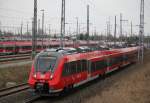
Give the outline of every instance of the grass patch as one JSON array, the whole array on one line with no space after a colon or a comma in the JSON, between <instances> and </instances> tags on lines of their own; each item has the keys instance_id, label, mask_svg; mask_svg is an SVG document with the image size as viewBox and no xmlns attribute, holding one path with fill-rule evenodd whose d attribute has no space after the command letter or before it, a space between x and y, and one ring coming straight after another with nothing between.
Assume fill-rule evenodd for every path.
<instances>
[{"instance_id":1,"label":"grass patch","mask_svg":"<svg viewBox=\"0 0 150 103\"><path fill-rule=\"evenodd\" d=\"M17 84L26 83L28 79L30 70L31 68L31 64L26 64L28 65L19 66L15 66L7 68L1 68L0 71L0 88L5 88L6 87L6 83L9 82L13 82Z\"/></svg>"}]
</instances>

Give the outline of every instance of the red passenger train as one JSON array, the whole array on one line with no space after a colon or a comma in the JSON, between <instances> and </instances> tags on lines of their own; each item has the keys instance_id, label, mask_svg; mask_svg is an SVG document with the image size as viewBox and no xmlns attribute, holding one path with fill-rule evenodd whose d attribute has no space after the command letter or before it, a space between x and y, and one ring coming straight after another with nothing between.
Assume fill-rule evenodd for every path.
<instances>
[{"instance_id":1,"label":"red passenger train","mask_svg":"<svg viewBox=\"0 0 150 103\"><path fill-rule=\"evenodd\" d=\"M75 87L92 80L100 76L102 76L106 74L116 70L120 68L131 63L136 62L138 47L123 48L121 49L105 50L93 49L86 47L81 47L77 48L72 48L56 49L52 49L46 50L40 53L36 56L32 66L28 82L30 86L35 92L43 94L49 94L62 91L62 90Z\"/></svg>"}]
</instances>

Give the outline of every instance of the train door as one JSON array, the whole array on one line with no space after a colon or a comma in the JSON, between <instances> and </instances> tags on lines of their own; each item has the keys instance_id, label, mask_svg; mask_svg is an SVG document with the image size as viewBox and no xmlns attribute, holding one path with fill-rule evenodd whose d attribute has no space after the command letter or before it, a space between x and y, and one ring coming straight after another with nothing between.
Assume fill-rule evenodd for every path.
<instances>
[{"instance_id":1,"label":"train door","mask_svg":"<svg viewBox=\"0 0 150 103\"><path fill-rule=\"evenodd\" d=\"M91 68L92 70L91 65L91 61L89 60L87 60L87 64L88 74L88 78L92 77L91 76Z\"/></svg>"},{"instance_id":2,"label":"train door","mask_svg":"<svg viewBox=\"0 0 150 103\"><path fill-rule=\"evenodd\" d=\"M127 65L128 61L128 55L125 53L123 56L123 65L121 66L123 66Z\"/></svg>"},{"instance_id":3,"label":"train door","mask_svg":"<svg viewBox=\"0 0 150 103\"><path fill-rule=\"evenodd\" d=\"M107 68L106 68L105 72L106 74L109 73L109 70L111 63L109 55L106 59Z\"/></svg>"}]
</instances>

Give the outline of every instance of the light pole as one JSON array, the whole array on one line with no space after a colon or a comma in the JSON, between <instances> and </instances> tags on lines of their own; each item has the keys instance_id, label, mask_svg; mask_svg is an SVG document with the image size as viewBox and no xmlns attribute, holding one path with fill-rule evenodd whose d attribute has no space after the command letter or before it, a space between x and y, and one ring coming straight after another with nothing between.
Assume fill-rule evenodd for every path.
<instances>
[{"instance_id":1,"label":"light pole","mask_svg":"<svg viewBox=\"0 0 150 103\"><path fill-rule=\"evenodd\" d=\"M40 19L38 19L38 38L40 34L41 33L40 30Z\"/></svg>"},{"instance_id":2,"label":"light pole","mask_svg":"<svg viewBox=\"0 0 150 103\"><path fill-rule=\"evenodd\" d=\"M33 28L32 37L32 58L33 60L36 54L36 44L37 40L36 42L37 38L37 0L34 0L34 16L32 24L32 30Z\"/></svg>"},{"instance_id":3,"label":"light pole","mask_svg":"<svg viewBox=\"0 0 150 103\"><path fill-rule=\"evenodd\" d=\"M141 0L140 7L140 21L139 34L139 44L140 48L138 52L138 58L141 63L143 63L144 59L144 0Z\"/></svg>"},{"instance_id":4,"label":"light pole","mask_svg":"<svg viewBox=\"0 0 150 103\"><path fill-rule=\"evenodd\" d=\"M77 22L76 33L76 39L78 36L79 32L79 28L78 17L76 17Z\"/></svg>"},{"instance_id":5,"label":"light pole","mask_svg":"<svg viewBox=\"0 0 150 103\"><path fill-rule=\"evenodd\" d=\"M60 47L63 48L64 46L64 42L65 28L65 8L66 10L65 5L65 0L62 0L62 4L61 15L61 35L60 40L61 42Z\"/></svg>"},{"instance_id":6,"label":"light pole","mask_svg":"<svg viewBox=\"0 0 150 103\"><path fill-rule=\"evenodd\" d=\"M89 5L87 5L87 43L89 47Z\"/></svg>"},{"instance_id":7,"label":"light pole","mask_svg":"<svg viewBox=\"0 0 150 103\"><path fill-rule=\"evenodd\" d=\"M21 42L23 38L22 30L23 28L23 23L22 21L20 30L21 38Z\"/></svg>"},{"instance_id":8,"label":"light pole","mask_svg":"<svg viewBox=\"0 0 150 103\"><path fill-rule=\"evenodd\" d=\"M1 24L1 20L0 22L0 36L2 36L2 31Z\"/></svg>"},{"instance_id":9,"label":"light pole","mask_svg":"<svg viewBox=\"0 0 150 103\"><path fill-rule=\"evenodd\" d=\"M44 49L44 45L43 41L44 37L43 39L44 35L44 9L40 10L42 11L42 49Z\"/></svg>"},{"instance_id":10,"label":"light pole","mask_svg":"<svg viewBox=\"0 0 150 103\"><path fill-rule=\"evenodd\" d=\"M116 40L117 28L117 17L115 15L115 21L114 28L115 26L114 31L114 46L116 46L116 42L117 38Z\"/></svg>"},{"instance_id":11,"label":"light pole","mask_svg":"<svg viewBox=\"0 0 150 103\"><path fill-rule=\"evenodd\" d=\"M49 39L50 41L51 33L51 24L49 24Z\"/></svg>"},{"instance_id":12,"label":"light pole","mask_svg":"<svg viewBox=\"0 0 150 103\"><path fill-rule=\"evenodd\" d=\"M128 22L128 20L123 20L122 17L122 12L120 15L120 43L123 44L122 42L124 41L123 38L123 23L121 22L125 21L123 22Z\"/></svg>"}]
</instances>

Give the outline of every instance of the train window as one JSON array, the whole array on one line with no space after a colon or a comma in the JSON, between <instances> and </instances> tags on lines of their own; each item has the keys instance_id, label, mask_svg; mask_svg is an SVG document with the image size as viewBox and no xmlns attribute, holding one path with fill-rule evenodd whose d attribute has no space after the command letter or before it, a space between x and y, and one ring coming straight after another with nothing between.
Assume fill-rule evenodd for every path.
<instances>
[{"instance_id":1,"label":"train window","mask_svg":"<svg viewBox=\"0 0 150 103\"><path fill-rule=\"evenodd\" d=\"M129 54L125 55L124 59L125 61L132 60L132 58L135 56L132 54Z\"/></svg>"},{"instance_id":2,"label":"train window","mask_svg":"<svg viewBox=\"0 0 150 103\"><path fill-rule=\"evenodd\" d=\"M67 75L67 70L66 72L67 67L67 63L65 63L63 69L62 75L65 76Z\"/></svg>"},{"instance_id":3,"label":"train window","mask_svg":"<svg viewBox=\"0 0 150 103\"><path fill-rule=\"evenodd\" d=\"M92 72L96 70L95 65L96 67L96 63L94 62L92 62L91 65L91 72Z\"/></svg>"},{"instance_id":4,"label":"train window","mask_svg":"<svg viewBox=\"0 0 150 103\"><path fill-rule=\"evenodd\" d=\"M132 60L136 59L136 56L138 55L134 54L129 54L128 57L129 59L127 60Z\"/></svg>"},{"instance_id":5,"label":"train window","mask_svg":"<svg viewBox=\"0 0 150 103\"><path fill-rule=\"evenodd\" d=\"M37 49L41 49L41 46L39 45L38 44Z\"/></svg>"},{"instance_id":6,"label":"train window","mask_svg":"<svg viewBox=\"0 0 150 103\"><path fill-rule=\"evenodd\" d=\"M81 61L82 65L82 71L86 71L87 69L87 61L85 60L83 60Z\"/></svg>"},{"instance_id":7,"label":"train window","mask_svg":"<svg viewBox=\"0 0 150 103\"><path fill-rule=\"evenodd\" d=\"M70 64L69 67L69 74L73 74L76 73L77 69L76 71L76 62L75 61L68 63Z\"/></svg>"},{"instance_id":8,"label":"train window","mask_svg":"<svg viewBox=\"0 0 150 103\"><path fill-rule=\"evenodd\" d=\"M36 70L40 72L43 72L51 70L52 72L54 69L54 68L57 58L55 57L39 57L37 60L37 66Z\"/></svg>"},{"instance_id":9,"label":"train window","mask_svg":"<svg viewBox=\"0 0 150 103\"><path fill-rule=\"evenodd\" d=\"M97 61L95 65L96 69L96 70L103 69L106 67L107 67L107 62L104 60L100 61Z\"/></svg>"},{"instance_id":10,"label":"train window","mask_svg":"<svg viewBox=\"0 0 150 103\"><path fill-rule=\"evenodd\" d=\"M69 66L68 68L69 64L68 66L69 63L65 63L64 65L63 72L63 76L67 76L69 74L68 70Z\"/></svg>"},{"instance_id":11,"label":"train window","mask_svg":"<svg viewBox=\"0 0 150 103\"><path fill-rule=\"evenodd\" d=\"M87 62L84 60L80 60L78 61L74 61L69 63L65 63L64 65L63 74L61 75L66 76L77 73L84 71L87 69Z\"/></svg>"},{"instance_id":12,"label":"train window","mask_svg":"<svg viewBox=\"0 0 150 103\"><path fill-rule=\"evenodd\" d=\"M68 67L69 73L70 74L74 73L73 72L73 68L74 70L73 66L73 62L70 62L69 65L69 69Z\"/></svg>"},{"instance_id":13,"label":"train window","mask_svg":"<svg viewBox=\"0 0 150 103\"><path fill-rule=\"evenodd\" d=\"M5 47L7 51L8 50L13 50L15 48L13 47Z\"/></svg>"},{"instance_id":14,"label":"train window","mask_svg":"<svg viewBox=\"0 0 150 103\"><path fill-rule=\"evenodd\" d=\"M15 49L19 49L19 46L16 46Z\"/></svg>"},{"instance_id":15,"label":"train window","mask_svg":"<svg viewBox=\"0 0 150 103\"><path fill-rule=\"evenodd\" d=\"M131 59L131 55L129 54L127 56L129 61Z\"/></svg>"},{"instance_id":16,"label":"train window","mask_svg":"<svg viewBox=\"0 0 150 103\"><path fill-rule=\"evenodd\" d=\"M114 59L116 59L115 63L118 63L123 61L123 60L122 56L117 57Z\"/></svg>"},{"instance_id":17,"label":"train window","mask_svg":"<svg viewBox=\"0 0 150 103\"><path fill-rule=\"evenodd\" d=\"M133 58L131 59L136 60L137 59L137 55L139 54L135 53L133 54Z\"/></svg>"},{"instance_id":18,"label":"train window","mask_svg":"<svg viewBox=\"0 0 150 103\"><path fill-rule=\"evenodd\" d=\"M135 60L137 59L137 55L139 54L135 53L133 54L128 54L124 55L124 59L123 57L124 61L128 61Z\"/></svg>"},{"instance_id":19,"label":"train window","mask_svg":"<svg viewBox=\"0 0 150 103\"><path fill-rule=\"evenodd\" d=\"M63 72L63 76L68 76L70 73L71 72L69 67L70 65L70 63L65 63L64 66Z\"/></svg>"},{"instance_id":20,"label":"train window","mask_svg":"<svg viewBox=\"0 0 150 103\"><path fill-rule=\"evenodd\" d=\"M117 57L110 58L109 66L110 65L111 66L118 63L123 61L123 57L121 56ZM129 57L124 56L124 60L125 60Z\"/></svg>"},{"instance_id":21,"label":"train window","mask_svg":"<svg viewBox=\"0 0 150 103\"><path fill-rule=\"evenodd\" d=\"M67 76L71 73L70 64L71 63L67 63L67 68L65 68L67 73L67 75L65 76Z\"/></svg>"},{"instance_id":22,"label":"train window","mask_svg":"<svg viewBox=\"0 0 150 103\"><path fill-rule=\"evenodd\" d=\"M101 67L102 61L97 61L95 64L95 70L97 70L101 69Z\"/></svg>"},{"instance_id":23,"label":"train window","mask_svg":"<svg viewBox=\"0 0 150 103\"><path fill-rule=\"evenodd\" d=\"M82 65L80 60L78 61L77 62L77 71L78 73L82 71Z\"/></svg>"},{"instance_id":24,"label":"train window","mask_svg":"<svg viewBox=\"0 0 150 103\"><path fill-rule=\"evenodd\" d=\"M31 46L24 46L21 48L26 49L31 49Z\"/></svg>"},{"instance_id":25,"label":"train window","mask_svg":"<svg viewBox=\"0 0 150 103\"><path fill-rule=\"evenodd\" d=\"M126 55L124 55L124 61L127 61L128 60L128 56Z\"/></svg>"},{"instance_id":26,"label":"train window","mask_svg":"<svg viewBox=\"0 0 150 103\"><path fill-rule=\"evenodd\" d=\"M76 72L76 62L71 62L69 63L65 63L64 66L63 72L63 76L67 76L73 74L77 73Z\"/></svg>"},{"instance_id":27,"label":"train window","mask_svg":"<svg viewBox=\"0 0 150 103\"><path fill-rule=\"evenodd\" d=\"M92 62L91 65L92 71L91 69L92 72L98 70L103 69L108 66L107 65L107 64L106 60L102 60L104 61L100 61Z\"/></svg>"},{"instance_id":28,"label":"train window","mask_svg":"<svg viewBox=\"0 0 150 103\"><path fill-rule=\"evenodd\" d=\"M73 68L72 66L73 70L72 74L78 73L77 64L77 62L75 60L73 63Z\"/></svg>"}]
</instances>

